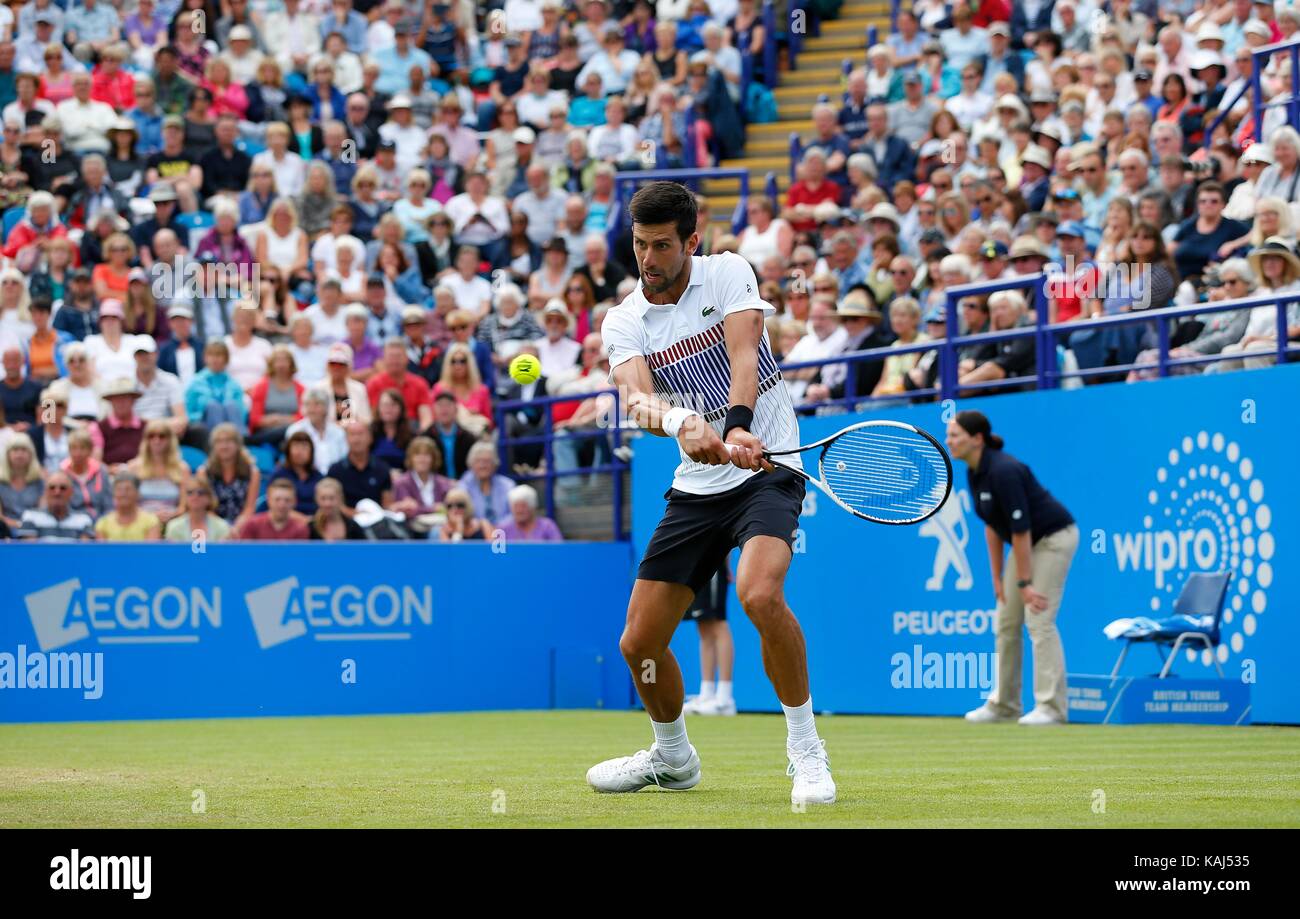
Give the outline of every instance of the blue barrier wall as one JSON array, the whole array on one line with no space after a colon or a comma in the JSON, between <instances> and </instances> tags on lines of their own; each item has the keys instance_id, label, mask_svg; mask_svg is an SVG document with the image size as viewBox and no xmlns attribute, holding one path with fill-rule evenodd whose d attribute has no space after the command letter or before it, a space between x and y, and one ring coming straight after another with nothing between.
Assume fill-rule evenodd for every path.
<instances>
[{"instance_id":1,"label":"blue barrier wall","mask_svg":"<svg viewBox=\"0 0 1300 919\"><path fill-rule=\"evenodd\" d=\"M7 545L0 549L4 606L0 619L0 722L270 715L352 714L564 707L628 707L632 688L617 646L630 584L628 544L507 545L449 546L425 544L274 545L211 545L200 555L187 546ZM61 685L83 682L78 688L50 688L56 674Z\"/></svg>"},{"instance_id":2,"label":"blue barrier wall","mask_svg":"<svg viewBox=\"0 0 1300 919\"><path fill-rule=\"evenodd\" d=\"M1235 568L1219 656L1227 677L1254 679L1252 721L1300 723L1300 676L1289 656L1299 643L1300 529L1294 410L1300 391L1300 367L1180 378L1150 383L967 399L947 410L980 409L1045 485L1072 511L1082 537L1058 620L1070 673L1109 673L1120 648L1101 634L1102 625L1120 616L1169 615L1186 571ZM953 497L936 517L917 527L885 527L852 518L810 486L787 596L807 635L815 705L820 711L953 715L977 706L995 674L992 633L994 601L982 525L971 509L964 464L956 464ZM660 515L677 454L671 441L645 436L637 442L634 469L633 539L637 558ZM737 645L736 697L742 710L780 710L761 665L756 633L734 601L728 609ZM878 416L906 420L943 437L943 404L891 408ZM686 626L673 641L692 692L699 678L696 630ZM868 415L802 419L802 442L810 442ZM1125 665L1126 675L1155 673L1160 665L1152 648L1135 648ZM1186 677L1216 676L1209 659L1190 651L1174 670Z\"/></svg>"}]
</instances>

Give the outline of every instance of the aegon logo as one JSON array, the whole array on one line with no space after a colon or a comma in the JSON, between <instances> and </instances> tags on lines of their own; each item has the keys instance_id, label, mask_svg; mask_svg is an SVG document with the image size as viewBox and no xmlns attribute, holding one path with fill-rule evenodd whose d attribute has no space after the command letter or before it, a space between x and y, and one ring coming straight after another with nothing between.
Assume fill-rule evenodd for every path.
<instances>
[{"instance_id":1,"label":"aegon logo","mask_svg":"<svg viewBox=\"0 0 1300 919\"><path fill-rule=\"evenodd\" d=\"M135 586L121 588L83 587L79 579L74 578L26 595L25 604L41 651L50 651L93 636L101 644L167 644L199 642L202 627L220 628L221 623L221 590L216 586L206 592L196 587L183 588L168 586L150 592Z\"/></svg>"},{"instance_id":2,"label":"aegon logo","mask_svg":"<svg viewBox=\"0 0 1300 919\"><path fill-rule=\"evenodd\" d=\"M1184 437L1155 471L1155 486L1147 492L1143 531L1112 534L1112 545L1118 571L1151 571L1155 589L1149 605L1151 616L1170 615L1186 572L1230 570L1234 572L1222 617L1222 642L1214 652L1221 664L1243 650L1245 639L1256 632L1259 617L1267 608L1267 590L1275 575L1271 564L1276 548L1264 484L1239 445L1219 433L1202 432ZM1212 665L1209 649L1187 649L1186 660Z\"/></svg>"},{"instance_id":3,"label":"aegon logo","mask_svg":"<svg viewBox=\"0 0 1300 919\"><path fill-rule=\"evenodd\" d=\"M306 635L310 630L315 640L406 640L411 638L410 627L417 623L432 625L432 585L406 586L377 585L365 590L353 585L329 586L318 585L300 586L297 577L289 577L249 592L245 598L259 645L264 650Z\"/></svg>"}]
</instances>

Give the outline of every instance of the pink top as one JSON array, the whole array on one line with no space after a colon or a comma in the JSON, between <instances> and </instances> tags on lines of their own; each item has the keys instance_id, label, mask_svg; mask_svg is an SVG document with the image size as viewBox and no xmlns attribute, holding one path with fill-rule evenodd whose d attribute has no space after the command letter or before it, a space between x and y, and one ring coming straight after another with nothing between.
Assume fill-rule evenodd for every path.
<instances>
[{"instance_id":1,"label":"pink top","mask_svg":"<svg viewBox=\"0 0 1300 919\"><path fill-rule=\"evenodd\" d=\"M458 403L474 413L492 419L492 408L490 395L485 384L480 384L467 398L463 399L458 398ZM430 398L435 399L445 388L440 381L433 388Z\"/></svg>"}]
</instances>

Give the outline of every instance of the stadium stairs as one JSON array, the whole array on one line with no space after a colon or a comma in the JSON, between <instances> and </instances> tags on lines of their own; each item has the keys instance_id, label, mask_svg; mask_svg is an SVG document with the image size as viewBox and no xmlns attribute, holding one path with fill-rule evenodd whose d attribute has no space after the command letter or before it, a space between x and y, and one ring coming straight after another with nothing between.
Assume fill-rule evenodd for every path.
<instances>
[{"instance_id":1,"label":"stadium stairs","mask_svg":"<svg viewBox=\"0 0 1300 919\"><path fill-rule=\"evenodd\" d=\"M793 70L781 69L774 93L778 109L778 121L766 124L747 125L744 157L720 162L721 167L748 169L750 176L750 195L763 194L766 175L775 174L780 196L784 196L790 185L790 133L806 137L812 132L811 108L823 94L834 105L839 105L844 89L843 60L851 59L854 67L865 66L868 27L876 25L881 42L889 33L890 3L886 0L847 0L836 19L822 22L819 36L806 37ZM709 199L711 220L719 232L726 232L739 197L738 179L705 181L702 191Z\"/></svg>"}]
</instances>

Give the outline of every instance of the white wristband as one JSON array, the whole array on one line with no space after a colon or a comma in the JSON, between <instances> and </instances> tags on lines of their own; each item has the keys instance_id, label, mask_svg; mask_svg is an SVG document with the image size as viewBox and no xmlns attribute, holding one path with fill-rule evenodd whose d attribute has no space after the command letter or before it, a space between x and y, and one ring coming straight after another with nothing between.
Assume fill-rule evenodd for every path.
<instances>
[{"instance_id":1,"label":"white wristband","mask_svg":"<svg viewBox=\"0 0 1300 919\"><path fill-rule=\"evenodd\" d=\"M663 417L661 428L669 437L676 439L681 428L686 419L699 413L683 407L673 407Z\"/></svg>"}]
</instances>

